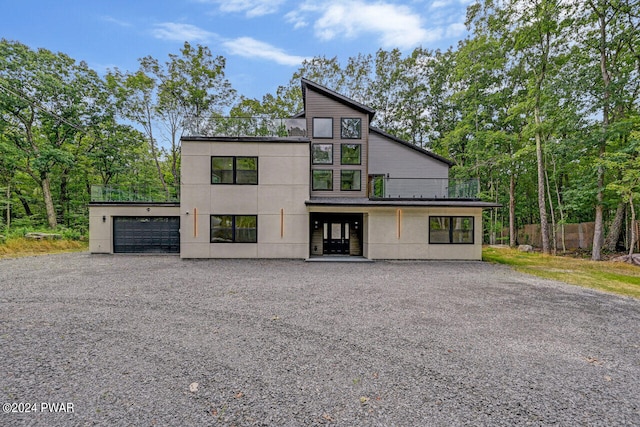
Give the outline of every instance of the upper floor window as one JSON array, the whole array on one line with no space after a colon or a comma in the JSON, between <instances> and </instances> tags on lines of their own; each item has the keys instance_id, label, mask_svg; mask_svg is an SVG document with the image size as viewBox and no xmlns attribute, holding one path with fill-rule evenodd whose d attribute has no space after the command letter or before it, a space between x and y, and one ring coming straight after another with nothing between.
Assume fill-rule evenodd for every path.
<instances>
[{"instance_id":1,"label":"upper floor window","mask_svg":"<svg viewBox=\"0 0 640 427\"><path fill-rule=\"evenodd\" d=\"M369 197L374 198L385 198L385 175L376 174L378 175L369 175Z\"/></svg>"},{"instance_id":2,"label":"upper floor window","mask_svg":"<svg viewBox=\"0 0 640 427\"><path fill-rule=\"evenodd\" d=\"M341 118L341 139L361 139L361 128L362 118Z\"/></svg>"},{"instance_id":3,"label":"upper floor window","mask_svg":"<svg viewBox=\"0 0 640 427\"><path fill-rule=\"evenodd\" d=\"M313 164L333 164L333 144L311 144L312 156L312 160Z\"/></svg>"},{"instance_id":4,"label":"upper floor window","mask_svg":"<svg viewBox=\"0 0 640 427\"><path fill-rule=\"evenodd\" d=\"M341 170L341 191L361 191L361 170Z\"/></svg>"},{"instance_id":5,"label":"upper floor window","mask_svg":"<svg viewBox=\"0 0 640 427\"><path fill-rule=\"evenodd\" d=\"M341 164L346 165L361 165L361 144L341 144Z\"/></svg>"},{"instance_id":6,"label":"upper floor window","mask_svg":"<svg viewBox=\"0 0 640 427\"><path fill-rule=\"evenodd\" d=\"M333 118L313 118L313 138L333 138Z\"/></svg>"},{"instance_id":7,"label":"upper floor window","mask_svg":"<svg viewBox=\"0 0 640 427\"><path fill-rule=\"evenodd\" d=\"M317 191L333 191L333 170L319 170L315 169L317 170L312 170L312 190Z\"/></svg>"},{"instance_id":8,"label":"upper floor window","mask_svg":"<svg viewBox=\"0 0 640 427\"><path fill-rule=\"evenodd\" d=\"M460 216L429 216L429 244L474 244L474 217Z\"/></svg>"},{"instance_id":9,"label":"upper floor window","mask_svg":"<svg viewBox=\"0 0 640 427\"><path fill-rule=\"evenodd\" d=\"M217 156L211 156L211 184L258 184L258 157Z\"/></svg>"}]
</instances>

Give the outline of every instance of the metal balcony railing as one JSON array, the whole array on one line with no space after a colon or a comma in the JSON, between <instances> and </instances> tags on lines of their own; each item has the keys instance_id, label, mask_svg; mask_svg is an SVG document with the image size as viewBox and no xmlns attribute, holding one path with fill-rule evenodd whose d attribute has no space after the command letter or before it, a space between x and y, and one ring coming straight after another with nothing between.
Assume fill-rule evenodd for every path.
<instances>
[{"instance_id":1,"label":"metal balcony railing","mask_svg":"<svg viewBox=\"0 0 640 427\"><path fill-rule=\"evenodd\" d=\"M306 119L302 119L258 117L219 117L210 119L205 123L186 122L184 136L232 137L307 137L307 132Z\"/></svg>"},{"instance_id":2,"label":"metal balcony railing","mask_svg":"<svg viewBox=\"0 0 640 427\"><path fill-rule=\"evenodd\" d=\"M460 180L441 178L389 178L383 175L379 175L370 177L369 186L369 198L374 199L479 199L479 179Z\"/></svg>"},{"instance_id":3,"label":"metal balcony railing","mask_svg":"<svg viewBox=\"0 0 640 427\"><path fill-rule=\"evenodd\" d=\"M180 202L179 187L173 186L168 186L166 192L162 187L150 186L113 186L91 185L91 202L125 202L138 203L161 202Z\"/></svg>"}]
</instances>

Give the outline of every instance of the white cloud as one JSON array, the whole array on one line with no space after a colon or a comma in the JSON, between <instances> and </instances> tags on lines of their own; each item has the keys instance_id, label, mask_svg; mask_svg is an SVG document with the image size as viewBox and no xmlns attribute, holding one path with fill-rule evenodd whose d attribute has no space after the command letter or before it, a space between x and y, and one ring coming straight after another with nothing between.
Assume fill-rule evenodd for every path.
<instances>
[{"instance_id":1,"label":"white cloud","mask_svg":"<svg viewBox=\"0 0 640 427\"><path fill-rule=\"evenodd\" d=\"M465 34L467 30L465 24L458 22L459 23L454 23L449 25L447 28L446 33L446 37L453 38L462 38Z\"/></svg>"},{"instance_id":2,"label":"white cloud","mask_svg":"<svg viewBox=\"0 0 640 427\"><path fill-rule=\"evenodd\" d=\"M298 27L303 26L307 19L308 15L319 15L314 25L316 36L323 40L331 40L342 36L352 38L368 34L373 34L377 36L381 45L386 48L408 48L442 38L442 29L428 30L424 28L420 15L407 6L384 2L368 3L363 0L328 0L324 2L314 2L308 1L304 3L293 13L287 14L287 19Z\"/></svg>"},{"instance_id":3,"label":"white cloud","mask_svg":"<svg viewBox=\"0 0 640 427\"><path fill-rule=\"evenodd\" d=\"M275 62L282 65L295 66L299 65L307 58L288 54L281 49L249 37L242 37L225 41L222 44L228 49L231 54L249 58L257 58L264 59Z\"/></svg>"},{"instance_id":4,"label":"white cloud","mask_svg":"<svg viewBox=\"0 0 640 427\"><path fill-rule=\"evenodd\" d=\"M431 5L430 8L433 9L437 9L446 7L450 5L451 3L450 1L444 0L434 0Z\"/></svg>"},{"instance_id":5,"label":"white cloud","mask_svg":"<svg viewBox=\"0 0 640 427\"><path fill-rule=\"evenodd\" d=\"M206 42L210 41L215 35L215 34L190 24L165 22L155 25L155 27L152 31L153 36L160 39L177 41Z\"/></svg>"},{"instance_id":6,"label":"white cloud","mask_svg":"<svg viewBox=\"0 0 640 427\"><path fill-rule=\"evenodd\" d=\"M132 24L126 21L120 20L116 18L109 16L102 16L102 20L106 22L112 23L122 27L130 27L133 25Z\"/></svg>"},{"instance_id":7,"label":"white cloud","mask_svg":"<svg viewBox=\"0 0 640 427\"><path fill-rule=\"evenodd\" d=\"M286 0L199 0L203 3L217 4L220 11L226 13L245 13L247 17L257 17L275 13Z\"/></svg>"},{"instance_id":8,"label":"white cloud","mask_svg":"<svg viewBox=\"0 0 640 427\"><path fill-rule=\"evenodd\" d=\"M295 10L290 12L285 15L285 20L293 24L295 30L296 29L302 28L308 26L309 24L301 10Z\"/></svg>"}]
</instances>

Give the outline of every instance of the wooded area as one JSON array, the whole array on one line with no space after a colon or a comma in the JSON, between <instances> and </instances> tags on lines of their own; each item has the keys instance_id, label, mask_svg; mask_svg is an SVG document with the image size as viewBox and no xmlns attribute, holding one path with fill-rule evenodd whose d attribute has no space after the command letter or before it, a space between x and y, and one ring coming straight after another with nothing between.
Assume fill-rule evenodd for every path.
<instances>
[{"instance_id":1,"label":"wooded area","mask_svg":"<svg viewBox=\"0 0 640 427\"><path fill-rule=\"evenodd\" d=\"M184 130L206 131L212 118L227 116L284 118L303 111L300 78L305 77L377 110L373 125L454 161L451 178L479 178L483 199L501 203L505 208L486 213L486 240L493 242L503 227L510 228L509 244L516 245L516 227L531 223L541 224L542 251L548 253L561 246L554 231L569 223L595 221L592 259L600 260L603 250L614 251L618 242L626 239L626 225L635 219L640 188L640 6L639 0L483 0L467 10L469 37L447 51L417 48L407 55L398 50L380 50L374 55L358 55L341 64L337 58L317 57L303 63L288 83L259 100L238 95L225 76L226 58L214 55L208 47L188 44L164 61L150 57L141 58L138 71L113 70L103 76L66 55L1 39L0 43L0 204L3 210L0 227L64 226L86 233L91 185L114 185L155 191L168 197L179 184L180 136ZM635 233L623 243L630 249Z\"/></svg>"}]
</instances>

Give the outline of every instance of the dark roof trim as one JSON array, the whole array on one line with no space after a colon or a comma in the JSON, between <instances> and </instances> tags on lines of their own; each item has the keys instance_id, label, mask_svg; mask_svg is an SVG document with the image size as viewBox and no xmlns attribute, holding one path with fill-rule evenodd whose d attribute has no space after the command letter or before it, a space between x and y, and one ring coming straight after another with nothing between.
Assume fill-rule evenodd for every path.
<instances>
[{"instance_id":1,"label":"dark roof trim","mask_svg":"<svg viewBox=\"0 0 640 427\"><path fill-rule=\"evenodd\" d=\"M428 156L434 159L442 162L448 164L449 167L451 167L455 164L453 162L445 158L425 149L396 137L378 128L374 127L370 127L370 132L376 133L395 142L405 146Z\"/></svg>"},{"instance_id":2,"label":"dark roof trim","mask_svg":"<svg viewBox=\"0 0 640 427\"><path fill-rule=\"evenodd\" d=\"M180 207L180 202L142 202L120 201L111 201L109 202L91 202L87 205L92 206L119 206L142 207ZM158 216L156 215L141 215L144 216Z\"/></svg>"},{"instance_id":3,"label":"dark roof trim","mask_svg":"<svg viewBox=\"0 0 640 427\"><path fill-rule=\"evenodd\" d=\"M305 111L306 109L306 97L305 95L306 89L310 89L322 94L341 103L342 103L361 112L369 115L369 120L372 120L375 114L375 111L369 107L359 103L336 92L323 86L309 80L302 78L301 81L303 95L303 99L305 103Z\"/></svg>"},{"instance_id":4,"label":"dark roof trim","mask_svg":"<svg viewBox=\"0 0 640 427\"><path fill-rule=\"evenodd\" d=\"M304 137L250 137L245 136L239 137L213 136L183 136L180 141L209 142L223 142L246 143L309 143L311 139Z\"/></svg>"},{"instance_id":5,"label":"dark roof trim","mask_svg":"<svg viewBox=\"0 0 640 427\"><path fill-rule=\"evenodd\" d=\"M378 199L356 198L319 198L304 201L307 206L330 206L343 207L347 206L360 207L448 207L471 208L491 208L502 207L502 205L491 202L484 202L479 200L443 199Z\"/></svg>"}]
</instances>

